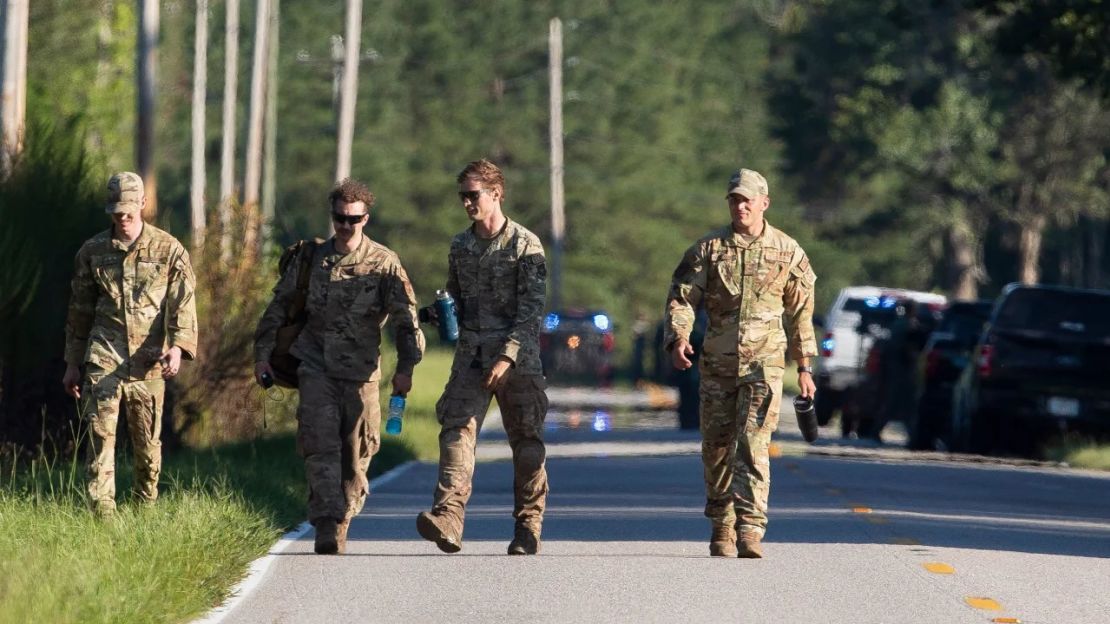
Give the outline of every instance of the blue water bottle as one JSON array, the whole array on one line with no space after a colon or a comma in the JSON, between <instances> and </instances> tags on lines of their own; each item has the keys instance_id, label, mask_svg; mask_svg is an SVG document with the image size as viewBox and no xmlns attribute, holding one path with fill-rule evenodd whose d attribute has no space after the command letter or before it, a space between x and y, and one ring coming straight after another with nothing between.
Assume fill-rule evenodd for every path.
<instances>
[{"instance_id":1,"label":"blue water bottle","mask_svg":"<svg viewBox=\"0 0 1110 624\"><path fill-rule=\"evenodd\" d=\"M386 433L393 435L401 434L403 417L406 401L405 396L395 394L390 397L388 419L386 425Z\"/></svg>"},{"instance_id":2,"label":"blue water bottle","mask_svg":"<svg viewBox=\"0 0 1110 624\"><path fill-rule=\"evenodd\" d=\"M459 330L455 302L449 293L445 290L437 290L436 295L435 308L438 319L438 328L440 339L445 342L452 343L457 342L459 335Z\"/></svg>"}]
</instances>

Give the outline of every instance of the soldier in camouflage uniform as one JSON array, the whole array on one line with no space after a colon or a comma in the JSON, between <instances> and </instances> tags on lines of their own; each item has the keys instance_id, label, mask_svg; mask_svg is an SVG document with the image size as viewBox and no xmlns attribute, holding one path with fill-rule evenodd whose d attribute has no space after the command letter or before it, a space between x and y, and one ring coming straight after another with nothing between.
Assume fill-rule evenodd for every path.
<instances>
[{"instance_id":1,"label":"soldier in camouflage uniform","mask_svg":"<svg viewBox=\"0 0 1110 624\"><path fill-rule=\"evenodd\" d=\"M99 515L110 516L115 510L115 440L121 400L126 404L127 429L135 452L134 496L145 503L155 502L161 465L161 429L165 380L178 374L182 359L194 359L197 349L197 322L194 297L195 279L186 250L173 236L141 220L145 197L142 179L136 173L122 172L109 178L107 210L115 225L84 243L77 253L66 330L65 359L68 365L62 381L67 393L76 398L85 397L81 410L90 427L90 460L88 466L88 491L91 506Z\"/></svg>"},{"instance_id":2,"label":"soldier in camouflage uniform","mask_svg":"<svg viewBox=\"0 0 1110 624\"><path fill-rule=\"evenodd\" d=\"M693 350L689 341L698 305L705 307L709 320L701 358L701 410L702 454L707 497L705 514L713 524L710 555L761 558L770 481L768 448L778 420L786 353L797 365L802 396L813 396L815 387L808 361L817 354L812 319L815 276L805 253L796 241L763 220L770 202L766 180L757 172L741 168L729 179L728 201L733 224L699 240L687 252L674 273L667 304L665 344L677 369L690 368Z\"/></svg>"},{"instance_id":3,"label":"soldier in camouflage uniform","mask_svg":"<svg viewBox=\"0 0 1110 624\"><path fill-rule=\"evenodd\" d=\"M328 196L336 235L314 248L308 287L306 324L289 351L301 361L297 371L299 392L297 446L304 460L308 486L308 518L316 529L315 550L318 554L344 553L350 520L361 511L368 493L367 471L372 457L380 445L380 410L379 395L381 330L390 319L399 360L392 381L394 394L406 395L411 389L413 368L422 358L425 342L416 317L416 302L412 286L397 254L362 234L374 196L364 184L346 178ZM256 377L261 385L263 373L274 374L268 361L275 347L277 329L282 325L289 302L295 295L301 263L292 261L274 289L273 298L259 322L255 336Z\"/></svg>"},{"instance_id":4,"label":"soldier in camouflage uniform","mask_svg":"<svg viewBox=\"0 0 1110 624\"><path fill-rule=\"evenodd\" d=\"M419 514L416 524L421 537L434 542L443 552L454 553L461 549L465 509L472 490L475 444L492 396L496 396L513 456L515 534L507 550L511 555L537 554L548 486L545 464L543 426L548 404L539 356L539 327L546 295L546 268L543 248L536 235L503 215L504 179L498 167L486 160L471 162L458 176L459 196L473 225L453 238L449 252L447 290L456 301L460 328L451 375L435 411L441 424L439 477L431 511Z\"/></svg>"}]
</instances>

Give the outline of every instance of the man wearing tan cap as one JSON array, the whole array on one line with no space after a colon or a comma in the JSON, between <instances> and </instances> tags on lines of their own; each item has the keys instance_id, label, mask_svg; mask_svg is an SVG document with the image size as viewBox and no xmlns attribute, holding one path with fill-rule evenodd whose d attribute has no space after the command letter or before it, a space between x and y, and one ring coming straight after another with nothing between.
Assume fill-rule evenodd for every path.
<instances>
[{"instance_id":1,"label":"man wearing tan cap","mask_svg":"<svg viewBox=\"0 0 1110 624\"><path fill-rule=\"evenodd\" d=\"M87 487L92 508L101 516L110 516L115 510L115 437L121 401L126 404L127 426L135 454L134 497L143 503L155 502L161 463L160 435L165 380L179 373L182 359L194 359L197 349L197 322L194 298L195 279L186 250L173 236L141 220L145 197L142 179L136 173L122 172L109 178L106 211L111 216L114 226L86 241L77 253L66 330L65 359L68 365L62 382L67 393L79 400L81 415L88 423L91 443Z\"/></svg>"},{"instance_id":2,"label":"man wearing tan cap","mask_svg":"<svg viewBox=\"0 0 1110 624\"><path fill-rule=\"evenodd\" d=\"M667 303L664 344L678 370L689 369L694 351L689 340L698 306L704 306L709 319L701 357L701 411L702 453L707 501L704 514L712 521L711 556L762 558L761 542L766 529L770 477L769 448L771 434L777 426L786 356L798 364L798 378L802 396L813 396L815 389L809 362L817 353L812 321L815 275L804 251L795 240L768 224L763 215L770 203L767 181L760 173L741 168L729 179L727 197L732 224L702 238L689 249L674 273Z\"/></svg>"}]
</instances>

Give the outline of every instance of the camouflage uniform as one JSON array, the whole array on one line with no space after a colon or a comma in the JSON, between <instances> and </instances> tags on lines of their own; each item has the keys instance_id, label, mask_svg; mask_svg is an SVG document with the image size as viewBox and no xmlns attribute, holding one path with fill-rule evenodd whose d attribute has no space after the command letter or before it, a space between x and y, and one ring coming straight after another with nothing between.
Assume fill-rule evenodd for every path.
<instances>
[{"instance_id":1,"label":"camouflage uniform","mask_svg":"<svg viewBox=\"0 0 1110 624\"><path fill-rule=\"evenodd\" d=\"M540 534L548 486L545 464L546 451L543 440L543 425L548 405L539 354L539 328L546 295L546 264L541 242L533 233L509 219L499 234L485 248L471 228L455 236L450 247L447 289L458 305L460 333L449 380L435 410L441 424L439 477L431 513L448 518L461 537L466 504L471 494L476 440L492 397L496 396L513 455L514 475L514 518L536 536ZM503 386L495 394L482 388L482 381L502 355L514 363Z\"/></svg>"},{"instance_id":2,"label":"camouflage uniform","mask_svg":"<svg viewBox=\"0 0 1110 624\"><path fill-rule=\"evenodd\" d=\"M300 360L297 450L304 459L309 492L308 517L314 524L325 517L344 522L359 513L368 493L367 472L371 458L380 446L380 409L379 396L381 331L389 316L398 352L397 374L411 375L424 352L424 338L416 320L415 295L396 253L364 236L359 246L346 256L337 252L333 238L315 248L306 303L307 323L289 351ZM274 350L276 331L282 325L289 302L295 294L300 261L291 264L273 291L274 297L261 318L255 336L255 361L266 362Z\"/></svg>"},{"instance_id":3,"label":"camouflage uniform","mask_svg":"<svg viewBox=\"0 0 1110 624\"><path fill-rule=\"evenodd\" d=\"M164 392L160 355L170 347L180 347L183 359L194 359L197 349L197 322L194 297L195 279L186 250L173 236L147 223L137 240L129 246L114 238L112 228L88 240L77 252L67 324L65 359L68 364L85 367L81 409L90 426L91 455L88 467L88 492L92 505L101 513L115 510L114 448L121 399L126 405L128 430L135 454L134 494L143 501L155 502L161 463L160 433Z\"/></svg>"},{"instance_id":4,"label":"camouflage uniform","mask_svg":"<svg viewBox=\"0 0 1110 624\"><path fill-rule=\"evenodd\" d=\"M688 250L674 273L668 300L665 345L669 351L679 338L689 340L698 306L703 305L709 318L701 359L701 409L702 453L707 496L705 514L717 526L731 526L764 534L770 481L768 449L772 433L777 427L787 344L792 361L817 355L812 323L814 274L805 253L794 240L765 222L763 232L748 244L728 226L701 239Z\"/></svg>"}]
</instances>

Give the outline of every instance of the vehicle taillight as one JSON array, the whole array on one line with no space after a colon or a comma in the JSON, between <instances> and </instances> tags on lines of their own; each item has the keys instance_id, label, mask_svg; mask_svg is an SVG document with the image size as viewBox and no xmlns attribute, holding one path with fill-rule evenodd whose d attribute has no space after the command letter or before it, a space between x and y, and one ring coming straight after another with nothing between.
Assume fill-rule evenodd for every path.
<instances>
[{"instance_id":1,"label":"vehicle taillight","mask_svg":"<svg viewBox=\"0 0 1110 624\"><path fill-rule=\"evenodd\" d=\"M604 351L609 352L613 350L615 342L612 334L604 334L602 340L602 344Z\"/></svg>"},{"instance_id":2,"label":"vehicle taillight","mask_svg":"<svg viewBox=\"0 0 1110 624\"><path fill-rule=\"evenodd\" d=\"M831 357L834 351L835 341L832 333L828 331L825 335L820 344L821 353L822 357Z\"/></svg>"},{"instance_id":3,"label":"vehicle taillight","mask_svg":"<svg viewBox=\"0 0 1110 624\"><path fill-rule=\"evenodd\" d=\"M980 378L986 378L991 376L993 363L994 351L993 345L985 344L980 348L977 364L977 371Z\"/></svg>"},{"instance_id":4,"label":"vehicle taillight","mask_svg":"<svg viewBox=\"0 0 1110 624\"><path fill-rule=\"evenodd\" d=\"M926 379L931 379L937 376L940 370L942 360L941 358L941 354L938 350L934 349L929 351L926 356L924 372Z\"/></svg>"}]
</instances>

